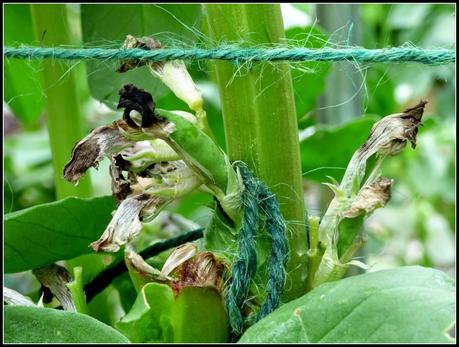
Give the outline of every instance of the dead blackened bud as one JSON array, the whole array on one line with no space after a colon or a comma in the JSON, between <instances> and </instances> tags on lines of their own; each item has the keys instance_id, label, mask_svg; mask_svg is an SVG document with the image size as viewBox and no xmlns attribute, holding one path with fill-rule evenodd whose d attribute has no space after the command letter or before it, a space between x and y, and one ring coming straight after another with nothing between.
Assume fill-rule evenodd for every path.
<instances>
[{"instance_id":1,"label":"dead blackened bud","mask_svg":"<svg viewBox=\"0 0 459 347\"><path fill-rule=\"evenodd\" d=\"M154 112L155 108L155 104L151 94L142 89L137 88L132 84L128 84L123 86L119 92L120 98L117 108L124 108L123 119L125 119L128 124L134 127L139 127L132 119L130 115L131 111L135 110L142 116L141 127L145 128L150 126L159 118Z\"/></svg>"}]
</instances>

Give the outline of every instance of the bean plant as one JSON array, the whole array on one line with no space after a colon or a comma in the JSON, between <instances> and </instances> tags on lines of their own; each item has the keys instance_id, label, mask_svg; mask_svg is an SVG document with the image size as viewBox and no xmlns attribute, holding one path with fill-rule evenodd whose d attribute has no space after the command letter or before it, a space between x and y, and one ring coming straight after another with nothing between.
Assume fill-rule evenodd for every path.
<instances>
[{"instance_id":1,"label":"bean plant","mask_svg":"<svg viewBox=\"0 0 459 347\"><path fill-rule=\"evenodd\" d=\"M429 97L377 119L360 136L341 177L328 177L323 183L333 196L320 217L307 212L304 203L296 101L289 63L259 63L211 61L207 66L219 92L223 121L216 127L212 110L196 80L194 68L180 60L153 62L130 59L102 67L98 61L66 71L62 82L58 82L66 66L52 61L41 62L41 91L47 95L47 124L53 159L56 200L5 214L5 273L31 272L40 289L28 294L4 286L5 342L60 343L229 343L293 343L454 342L455 282L445 273L426 266L407 266L372 272L357 256L368 238L363 227L367 217L390 202L395 180L385 176L383 164L404 152L415 151ZM280 5L270 4L140 5L100 5L84 4L78 14L85 42L116 40L117 48L155 50L176 43L169 35L176 33L184 42L192 33L209 46L233 41L242 44L274 46L286 43ZM74 37L69 28L70 6L34 4L15 8L17 17L30 19L36 40L41 38L46 45L74 44ZM81 94L91 94L114 109L112 120L89 127L82 116ZM209 214L205 223L167 210L197 196L203 198ZM110 185L111 195L99 196L92 191L91 177L96 171ZM117 10L132 18L118 29L103 24L99 19L116 15ZM12 60L9 69L22 68ZM362 274L350 276L352 269ZM161 18L154 25L150 18ZM174 25L181 18L180 30ZM196 21L201 25L197 34Z\"/></svg>"}]
</instances>

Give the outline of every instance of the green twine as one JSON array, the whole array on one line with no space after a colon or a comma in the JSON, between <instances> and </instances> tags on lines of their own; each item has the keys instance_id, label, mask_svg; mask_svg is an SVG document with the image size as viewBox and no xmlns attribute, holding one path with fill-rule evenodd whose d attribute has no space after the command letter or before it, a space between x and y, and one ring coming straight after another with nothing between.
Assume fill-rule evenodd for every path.
<instances>
[{"instance_id":1,"label":"green twine","mask_svg":"<svg viewBox=\"0 0 459 347\"><path fill-rule=\"evenodd\" d=\"M288 242L285 234L286 226L281 214L279 205L275 196L263 184L259 184L259 199L261 203L260 207L265 212L266 216L265 225L268 232L272 240L270 256L268 260L268 270L269 276L267 286L267 298L261 306L257 317L257 321L263 318L277 308L280 303L280 297L286 278L285 269L288 259Z\"/></svg>"},{"instance_id":2,"label":"green twine","mask_svg":"<svg viewBox=\"0 0 459 347\"><path fill-rule=\"evenodd\" d=\"M238 161L233 164L238 168L243 179L245 189L242 196L244 211L241 229L238 238L238 257L232 267L232 281L226 292L226 303L229 315L230 324L234 333L238 335L244 331L244 319L243 314L244 304L247 298L251 282L256 272L257 260L255 246L255 234L258 229L259 211L265 216L265 225L272 242L271 251L268 261L268 271L267 296L256 317L257 321L273 311L279 306L281 293L285 280L285 268L288 258L288 244L285 233L285 224L276 198L263 183L254 177L244 162Z\"/></svg>"},{"instance_id":3,"label":"green twine","mask_svg":"<svg viewBox=\"0 0 459 347\"><path fill-rule=\"evenodd\" d=\"M32 47L4 47L4 56L11 58L36 59L48 58L78 60L89 59L112 60L119 60L136 59L153 62L173 60L206 60L210 59L227 60L235 62L242 61L341 61L346 60L351 61L376 63L415 62L430 65L441 65L455 62L455 51L450 49L424 49L409 47L400 47L379 49L347 48L336 49L332 48L311 49L305 48L273 48L269 49L253 48L243 48L232 46L221 46L221 47L205 49L197 48L182 49L176 48L149 50L144 50L139 48L127 49L82 48L75 49Z\"/></svg>"},{"instance_id":4,"label":"green twine","mask_svg":"<svg viewBox=\"0 0 459 347\"><path fill-rule=\"evenodd\" d=\"M245 189L242 195L242 202L244 210L241 228L238 235L238 255L236 261L232 264L231 282L226 291L226 304L229 316L229 320L233 331L236 335L240 335L244 329L244 318L242 313L244 304L247 298L250 286L253 278L256 272L257 261L257 257L255 245L255 237L258 226L258 221L259 217L258 210L258 183L253 176L248 168L240 162L236 162L235 166L239 168L244 184Z\"/></svg>"}]
</instances>

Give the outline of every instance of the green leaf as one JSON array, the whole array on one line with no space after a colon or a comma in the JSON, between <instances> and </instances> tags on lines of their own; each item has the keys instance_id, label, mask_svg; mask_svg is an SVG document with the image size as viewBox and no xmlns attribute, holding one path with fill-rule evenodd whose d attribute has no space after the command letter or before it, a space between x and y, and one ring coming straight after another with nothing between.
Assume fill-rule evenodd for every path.
<instances>
[{"instance_id":1,"label":"green leaf","mask_svg":"<svg viewBox=\"0 0 459 347\"><path fill-rule=\"evenodd\" d=\"M127 338L112 328L91 317L82 314L46 308L18 306L4 306L4 317L5 321L4 326L5 338L4 342L9 343L129 343Z\"/></svg>"},{"instance_id":2,"label":"green leaf","mask_svg":"<svg viewBox=\"0 0 459 347\"><path fill-rule=\"evenodd\" d=\"M100 237L111 218L111 212L115 207L115 201L111 196L86 199L71 197L51 203L36 206L8 214L4 217L4 233L5 273L19 272L47 265L57 261L70 259L83 254L92 252L89 244Z\"/></svg>"},{"instance_id":3,"label":"green leaf","mask_svg":"<svg viewBox=\"0 0 459 347\"><path fill-rule=\"evenodd\" d=\"M309 117L309 113L315 106L318 97L325 91L326 79L331 67L331 63L318 62L310 62L308 63L302 62L297 64L291 64L291 69L295 99L299 128L302 129L308 124ZM286 30L286 38L296 47L304 47L313 49L317 48L321 48L326 45L328 38L317 26L313 27L309 26L304 28L296 27Z\"/></svg>"},{"instance_id":4,"label":"green leaf","mask_svg":"<svg viewBox=\"0 0 459 347\"><path fill-rule=\"evenodd\" d=\"M120 48L127 35L130 34L136 37L152 35L157 38L165 45L171 45L172 40L178 40L192 44L198 37L196 28L199 28L200 14L200 4L178 5L132 4L112 4L108 6L104 4L82 4L81 9L83 39L87 46L101 46L113 48ZM145 66L123 73L116 72L118 64L105 63L89 61L87 65L88 79L92 96L115 109L118 101L118 91L124 84L133 83L140 88L147 90L156 98L166 95L170 91L159 80L153 77Z\"/></svg>"},{"instance_id":5,"label":"green leaf","mask_svg":"<svg viewBox=\"0 0 459 347\"><path fill-rule=\"evenodd\" d=\"M5 90L4 99L16 116L22 121L26 123L30 123L36 120L43 110L44 105L43 96L40 85L39 72L39 62L16 59L5 59L4 71L5 75L4 86ZM29 4L8 4L4 6L5 13L4 34L4 44L7 45L29 44L33 43L34 39L33 29L31 23L31 16Z\"/></svg>"},{"instance_id":6,"label":"green leaf","mask_svg":"<svg viewBox=\"0 0 459 347\"><path fill-rule=\"evenodd\" d=\"M168 285L153 283L149 283L143 287L139 293L135 302L130 311L116 324L116 328L124 334L133 342L139 343L144 342L172 342L173 338L173 334L170 319L171 312L174 299L174 295L172 290Z\"/></svg>"},{"instance_id":7,"label":"green leaf","mask_svg":"<svg viewBox=\"0 0 459 347\"><path fill-rule=\"evenodd\" d=\"M266 342L289 343L422 343L439 343L452 342L447 333L455 319L455 283L453 279L441 271L417 266L410 266L360 275L321 285L304 296L288 303L248 329L239 342L248 343Z\"/></svg>"},{"instance_id":8,"label":"green leaf","mask_svg":"<svg viewBox=\"0 0 459 347\"><path fill-rule=\"evenodd\" d=\"M331 176L337 180L341 180L349 161L354 153L364 142L368 137L373 124L378 120L377 117L363 117L337 127L310 127L306 131L311 132L300 143L303 177L307 179L314 180L321 182L329 182L327 176Z\"/></svg>"}]
</instances>

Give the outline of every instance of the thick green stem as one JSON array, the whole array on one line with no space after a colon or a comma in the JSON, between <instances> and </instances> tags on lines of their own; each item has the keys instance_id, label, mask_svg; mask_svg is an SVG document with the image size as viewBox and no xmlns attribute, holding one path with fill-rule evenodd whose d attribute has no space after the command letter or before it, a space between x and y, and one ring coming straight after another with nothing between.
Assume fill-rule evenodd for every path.
<instances>
[{"instance_id":1,"label":"thick green stem","mask_svg":"<svg viewBox=\"0 0 459 347\"><path fill-rule=\"evenodd\" d=\"M243 160L254 170L257 176L267 183L279 200L282 212L289 225L288 232L290 251L290 258L287 268L288 275L284 293L284 301L296 298L304 293L306 282L307 243L304 223L305 219L296 114L290 69L287 63L277 63L273 65L265 63L254 63L250 66L241 61L241 66L228 62L219 61L213 66L220 93L228 154L231 160ZM206 4L204 10L208 24L209 36L214 44L228 42L242 45L279 44L284 38L284 32L280 6L276 4L233 4Z\"/></svg>"},{"instance_id":2,"label":"thick green stem","mask_svg":"<svg viewBox=\"0 0 459 347\"><path fill-rule=\"evenodd\" d=\"M44 60L42 64L42 87L47 99L47 122L51 149L57 200L69 196L88 197L92 194L90 180L88 175L79 182L77 187L63 179L62 170L69 159L73 145L83 137L81 111L77 77L76 72L70 66L51 60ZM69 45L73 43L66 5L57 4L39 5L31 5L33 24L36 38L42 45L57 46Z\"/></svg>"}]
</instances>

